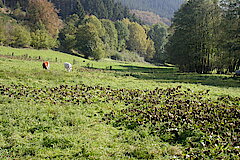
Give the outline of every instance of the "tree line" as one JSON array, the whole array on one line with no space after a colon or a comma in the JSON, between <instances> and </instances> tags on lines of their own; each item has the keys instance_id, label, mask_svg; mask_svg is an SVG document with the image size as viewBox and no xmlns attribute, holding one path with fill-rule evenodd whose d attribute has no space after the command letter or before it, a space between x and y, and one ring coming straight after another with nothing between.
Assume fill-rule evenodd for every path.
<instances>
[{"instance_id":1,"label":"tree line","mask_svg":"<svg viewBox=\"0 0 240 160\"><path fill-rule=\"evenodd\" d=\"M126 18L116 21L112 21L108 19L99 19L93 15L87 15L81 20L77 14L74 14L67 18L65 22L66 24L59 34L60 46L61 49L70 52L77 51L78 54L83 54L87 58L92 57L97 60L106 57L108 57L121 60L126 59L126 60L133 59L134 56L139 58L141 57L148 61L152 61L153 59L157 59L160 61L161 56L157 56L162 53L163 55L165 42L166 42L167 30L164 25L158 24L151 27L150 26L142 25L136 22L132 22Z\"/></svg>"},{"instance_id":2,"label":"tree line","mask_svg":"<svg viewBox=\"0 0 240 160\"><path fill-rule=\"evenodd\" d=\"M168 52L170 62L178 65L181 71L203 73L212 73L213 71L220 73L232 72L240 68L240 22L239 18L240 12L240 0L189 0L183 5L181 7L175 14L171 28L172 30L172 34L167 45L167 54Z\"/></svg>"},{"instance_id":3,"label":"tree line","mask_svg":"<svg viewBox=\"0 0 240 160\"><path fill-rule=\"evenodd\" d=\"M102 18L97 14L87 14L83 6L86 5L82 2L90 3L90 1L77 1L74 12L65 18L60 17L53 3L46 0L29 0L24 10L20 3L17 3L17 6L11 10L9 14L0 20L0 43L3 45L15 47L32 47L37 49L54 48L70 53L88 58L93 58L97 60L106 57L122 60L133 60L131 61L143 60L152 61L161 58L160 54L164 51L163 47L166 43L167 29L160 24L152 26L143 25L128 18L123 16L121 19L113 21L113 20Z\"/></svg>"}]
</instances>

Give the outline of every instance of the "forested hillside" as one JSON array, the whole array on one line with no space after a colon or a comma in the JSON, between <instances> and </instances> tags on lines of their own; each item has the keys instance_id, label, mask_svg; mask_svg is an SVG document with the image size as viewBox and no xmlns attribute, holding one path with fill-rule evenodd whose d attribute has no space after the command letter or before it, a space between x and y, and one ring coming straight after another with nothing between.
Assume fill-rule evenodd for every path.
<instances>
[{"instance_id":1,"label":"forested hillside","mask_svg":"<svg viewBox=\"0 0 240 160\"><path fill-rule=\"evenodd\" d=\"M155 13L163 17L171 19L173 16L174 12L178 10L180 6L184 1L185 0L116 0L127 6L131 9L136 9L146 11L150 11Z\"/></svg>"},{"instance_id":2,"label":"forested hillside","mask_svg":"<svg viewBox=\"0 0 240 160\"><path fill-rule=\"evenodd\" d=\"M63 1L51 0L51 2L47 0L29 0L27 4L26 1L16 1L15 5L12 0L7 2L0 0L2 3L0 25L0 43L5 46L18 47L32 47L36 49L56 49L79 56L83 56L86 58L92 58L96 60L103 58L109 58L128 61L151 61L160 62L159 56L163 53L167 34L165 25L157 24L154 26L146 26L135 21L134 18L127 8L122 6L120 3L114 3L114 0L81 0ZM58 12L58 8L62 8L59 14Z\"/></svg>"},{"instance_id":3,"label":"forested hillside","mask_svg":"<svg viewBox=\"0 0 240 160\"><path fill-rule=\"evenodd\" d=\"M146 11L136 10L132 10L129 12L133 14L138 18L142 21L142 22L146 24L151 25L159 23L163 23L170 26L171 25L171 21L169 19L160 17L160 16L152 12Z\"/></svg>"},{"instance_id":4,"label":"forested hillside","mask_svg":"<svg viewBox=\"0 0 240 160\"><path fill-rule=\"evenodd\" d=\"M49 0L49 2L53 3L55 7L59 10L59 15L64 18L74 13L83 11L87 14L93 14L99 18L111 19L112 20L117 20L125 18L128 18L135 21L137 20L129 13L129 9L120 3L113 0ZM27 10L26 9L28 5L28 0L0 0L2 4L6 6L14 9L20 7L25 10Z\"/></svg>"}]
</instances>

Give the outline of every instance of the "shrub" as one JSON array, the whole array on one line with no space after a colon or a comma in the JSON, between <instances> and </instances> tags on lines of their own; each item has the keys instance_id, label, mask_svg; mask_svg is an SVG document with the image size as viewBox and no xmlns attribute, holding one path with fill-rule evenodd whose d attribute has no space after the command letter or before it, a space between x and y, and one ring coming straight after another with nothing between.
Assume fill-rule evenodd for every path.
<instances>
[{"instance_id":1,"label":"shrub","mask_svg":"<svg viewBox=\"0 0 240 160\"><path fill-rule=\"evenodd\" d=\"M121 52L116 52L113 56L112 54L111 59L123 61L136 62L145 62L143 57L141 57L136 53L134 52L125 51Z\"/></svg>"},{"instance_id":2,"label":"shrub","mask_svg":"<svg viewBox=\"0 0 240 160\"><path fill-rule=\"evenodd\" d=\"M95 60L99 60L104 57L105 53L103 49L99 47L97 47L94 51L93 49L92 55L94 59Z\"/></svg>"},{"instance_id":3,"label":"shrub","mask_svg":"<svg viewBox=\"0 0 240 160\"><path fill-rule=\"evenodd\" d=\"M5 30L5 26L4 25L0 23L0 45L3 45L6 40L6 36L5 33L6 35Z\"/></svg>"}]
</instances>

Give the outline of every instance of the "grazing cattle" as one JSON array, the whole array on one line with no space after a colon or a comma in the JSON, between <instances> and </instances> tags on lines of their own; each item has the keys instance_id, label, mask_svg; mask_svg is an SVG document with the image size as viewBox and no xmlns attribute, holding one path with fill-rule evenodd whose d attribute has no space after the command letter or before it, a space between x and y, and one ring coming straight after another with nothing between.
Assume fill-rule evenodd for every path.
<instances>
[{"instance_id":1,"label":"grazing cattle","mask_svg":"<svg viewBox=\"0 0 240 160\"><path fill-rule=\"evenodd\" d=\"M47 71L50 67L50 65L48 61L44 62L43 61L42 67L43 65L43 69L47 69Z\"/></svg>"},{"instance_id":2,"label":"grazing cattle","mask_svg":"<svg viewBox=\"0 0 240 160\"><path fill-rule=\"evenodd\" d=\"M239 70L235 71L234 77L235 76L240 76L240 70Z\"/></svg>"},{"instance_id":3,"label":"grazing cattle","mask_svg":"<svg viewBox=\"0 0 240 160\"><path fill-rule=\"evenodd\" d=\"M69 73L72 69L72 65L70 63L66 62L65 61L64 66Z\"/></svg>"}]
</instances>

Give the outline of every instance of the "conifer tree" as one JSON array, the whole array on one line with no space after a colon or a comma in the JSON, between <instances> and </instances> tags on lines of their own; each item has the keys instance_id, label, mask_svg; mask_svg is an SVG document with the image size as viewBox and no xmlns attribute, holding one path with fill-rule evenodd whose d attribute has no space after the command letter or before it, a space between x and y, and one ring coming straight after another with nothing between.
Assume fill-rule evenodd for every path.
<instances>
[{"instance_id":1,"label":"conifer tree","mask_svg":"<svg viewBox=\"0 0 240 160\"><path fill-rule=\"evenodd\" d=\"M77 2L75 10L75 15L76 13L81 21L84 17L85 15L86 14L82 5L80 1L81 0L77 0Z\"/></svg>"}]
</instances>

